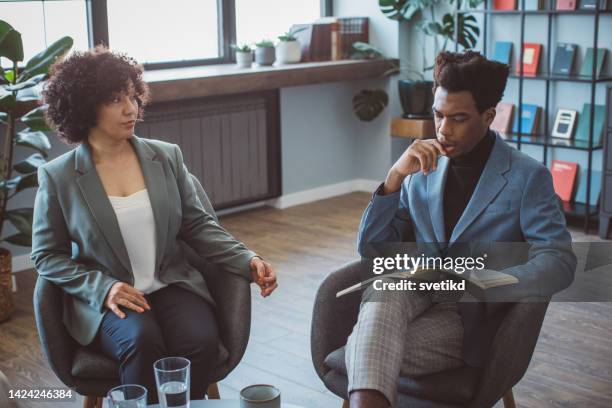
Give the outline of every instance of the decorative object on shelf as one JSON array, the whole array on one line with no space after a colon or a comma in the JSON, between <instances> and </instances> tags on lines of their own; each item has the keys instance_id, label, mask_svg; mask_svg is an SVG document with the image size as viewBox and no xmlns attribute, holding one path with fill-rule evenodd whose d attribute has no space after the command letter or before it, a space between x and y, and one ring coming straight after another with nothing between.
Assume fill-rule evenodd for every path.
<instances>
[{"instance_id":1,"label":"decorative object on shelf","mask_svg":"<svg viewBox=\"0 0 612 408\"><path fill-rule=\"evenodd\" d=\"M588 142L589 138L590 126L591 103L585 103L584 105L578 121L578 126L576 131L575 140L580 140ZM597 146L601 144L601 140L602 136L605 118L605 105L595 105L594 108L593 146Z\"/></svg>"},{"instance_id":2,"label":"decorative object on shelf","mask_svg":"<svg viewBox=\"0 0 612 408\"><path fill-rule=\"evenodd\" d=\"M597 170L592 170L591 174L590 193L590 205L597 205L600 198L600 194L602 181L602 172ZM575 195L574 202L584 204L586 203L586 172L582 171L580 175L577 180L576 194Z\"/></svg>"},{"instance_id":3,"label":"decorative object on shelf","mask_svg":"<svg viewBox=\"0 0 612 408\"><path fill-rule=\"evenodd\" d=\"M522 106L522 111L519 109L517 109L517 115L514 115L514 119L512 133L519 133L519 123L518 121L520 113L521 119L521 134L526 135L532 135L538 132L541 109L539 106L531 104L527 104L523 103Z\"/></svg>"},{"instance_id":4,"label":"decorative object on shelf","mask_svg":"<svg viewBox=\"0 0 612 408\"><path fill-rule=\"evenodd\" d=\"M493 60L509 65L511 64L512 51L513 47L513 43L506 41L496 41L495 44L494 54L491 60Z\"/></svg>"},{"instance_id":5,"label":"decorative object on shelf","mask_svg":"<svg viewBox=\"0 0 612 408\"><path fill-rule=\"evenodd\" d=\"M288 64L300 62L301 58L301 52L302 52L300 43L297 41L296 34L306 29L303 26L302 28L296 29L292 28L289 31L278 37L279 41L276 47L276 53L277 61L281 64Z\"/></svg>"},{"instance_id":6,"label":"decorative object on shelf","mask_svg":"<svg viewBox=\"0 0 612 408\"><path fill-rule=\"evenodd\" d=\"M493 0L493 9L496 10L515 10L517 7L517 0Z\"/></svg>"},{"instance_id":7,"label":"decorative object on shelf","mask_svg":"<svg viewBox=\"0 0 612 408\"><path fill-rule=\"evenodd\" d=\"M246 44L242 44L240 45L234 45L233 47L235 51L236 59L236 63L239 68L250 68L253 62L253 55L252 50L250 46Z\"/></svg>"},{"instance_id":8,"label":"decorative object on shelf","mask_svg":"<svg viewBox=\"0 0 612 408\"><path fill-rule=\"evenodd\" d=\"M358 42L363 43L369 43L369 17L344 17L339 18L338 35L338 51L340 60L349 58L353 49L353 45Z\"/></svg>"},{"instance_id":9,"label":"decorative object on shelf","mask_svg":"<svg viewBox=\"0 0 612 408\"><path fill-rule=\"evenodd\" d=\"M47 49L33 56L21 69L19 65L24 56L21 34L5 21L0 20L0 55L13 63L11 69L5 70L0 67L0 123L5 130L2 146L0 165L0 238L6 221L10 222L18 232L0 239L14 245L29 247L31 242L33 208L25 208L7 209L9 200L23 190L38 186L37 173L38 168L45 163L51 146L47 137L43 132L51 130L46 123L44 115L47 107L41 105L40 90L52 63L71 48L73 41L71 37L64 37L50 45ZM11 255L9 250L0 247L0 321L6 320L12 312L13 306L11 296L12 277L11 272ZM21 146L34 149L35 153L17 163L13 163L15 146ZM26 128L18 132L18 126Z\"/></svg>"},{"instance_id":10,"label":"decorative object on shelf","mask_svg":"<svg viewBox=\"0 0 612 408\"><path fill-rule=\"evenodd\" d=\"M513 117L514 108L514 104L502 102L499 102L496 107L496 115L491 125L490 124L490 129L498 132L505 133L509 132Z\"/></svg>"},{"instance_id":11,"label":"decorative object on shelf","mask_svg":"<svg viewBox=\"0 0 612 408\"><path fill-rule=\"evenodd\" d=\"M575 10L577 5L577 0L557 0L556 5L556 9L559 10Z\"/></svg>"},{"instance_id":12,"label":"decorative object on shelf","mask_svg":"<svg viewBox=\"0 0 612 408\"><path fill-rule=\"evenodd\" d=\"M556 160L552 160L551 167L551 171L555 193L556 193L563 202L570 202L572 201L578 167L578 163Z\"/></svg>"},{"instance_id":13,"label":"decorative object on shelf","mask_svg":"<svg viewBox=\"0 0 612 408\"><path fill-rule=\"evenodd\" d=\"M579 0L579 8L582 9L589 10L593 10L597 8L597 4L599 0Z\"/></svg>"},{"instance_id":14,"label":"decorative object on shelf","mask_svg":"<svg viewBox=\"0 0 612 408\"><path fill-rule=\"evenodd\" d=\"M522 60L523 75L528 76L534 76L538 74L539 63L542 45L537 43L524 43L523 46L523 62ZM516 69L516 73L520 74L521 65L517 60Z\"/></svg>"},{"instance_id":15,"label":"decorative object on shelf","mask_svg":"<svg viewBox=\"0 0 612 408\"><path fill-rule=\"evenodd\" d=\"M581 68L579 76L592 77L593 73L594 50L592 47L588 47ZM601 74L607 52L607 48L597 48L597 57L595 73L596 79Z\"/></svg>"},{"instance_id":16,"label":"decorative object on shelf","mask_svg":"<svg viewBox=\"0 0 612 408\"><path fill-rule=\"evenodd\" d=\"M377 117L385 108L388 104L389 100L387 93L382 90L362 90L353 97L353 110L361 121L371 121Z\"/></svg>"},{"instance_id":17,"label":"decorative object on shelf","mask_svg":"<svg viewBox=\"0 0 612 408\"><path fill-rule=\"evenodd\" d=\"M301 48L301 62L340 60L339 39L339 31L340 19L333 17L327 17L319 19L311 24L297 24L292 26L290 31L294 32L294 36L300 44Z\"/></svg>"},{"instance_id":18,"label":"decorative object on shelf","mask_svg":"<svg viewBox=\"0 0 612 408\"><path fill-rule=\"evenodd\" d=\"M263 66L269 66L273 64L275 60L275 48L274 44L271 40L265 39L256 43L255 54L255 61L258 65Z\"/></svg>"},{"instance_id":19,"label":"decorative object on shelf","mask_svg":"<svg viewBox=\"0 0 612 408\"><path fill-rule=\"evenodd\" d=\"M569 109L559 109L557 112L551 135L554 137L569 139L572 139L577 117L577 111Z\"/></svg>"},{"instance_id":20,"label":"decorative object on shelf","mask_svg":"<svg viewBox=\"0 0 612 408\"><path fill-rule=\"evenodd\" d=\"M402 117L408 119L430 119L433 117L431 109L433 102L433 81L418 81L403 79L398 81L398 86L401 105L404 113L403 113Z\"/></svg>"},{"instance_id":21,"label":"decorative object on shelf","mask_svg":"<svg viewBox=\"0 0 612 408\"><path fill-rule=\"evenodd\" d=\"M552 71L553 75L559 75L568 76L572 74L575 57L577 49L577 45L568 43L558 43L556 49Z\"/></svg>"}]
</instances>

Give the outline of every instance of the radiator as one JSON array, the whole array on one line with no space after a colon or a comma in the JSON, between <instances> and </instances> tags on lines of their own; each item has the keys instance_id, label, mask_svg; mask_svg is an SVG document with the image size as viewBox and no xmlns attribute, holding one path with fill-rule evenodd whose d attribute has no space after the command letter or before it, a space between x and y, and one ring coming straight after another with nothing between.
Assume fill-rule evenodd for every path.
<instances>
[{"instance_id":1,"label":"radiator","mask_svg":"<svg viewBox=\"0 0 612 408\"><path fill-rule=\"evenodd\" d=\"M180 145L188 170L201 181L215 209L221 209L280 196L280 141L278 119L278 92L235 96L222 98L182 101L153 105L147 108L144 122L139 123L136 129L136 134L141 137L163 140Z\"/></svg>"}]
</instances>

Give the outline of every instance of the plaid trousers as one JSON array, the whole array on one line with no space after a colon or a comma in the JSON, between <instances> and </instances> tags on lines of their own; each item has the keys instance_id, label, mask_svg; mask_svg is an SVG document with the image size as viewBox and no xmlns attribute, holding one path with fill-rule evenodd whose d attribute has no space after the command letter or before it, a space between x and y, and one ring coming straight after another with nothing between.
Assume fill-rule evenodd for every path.
<instances>
[{"instance_id":1,"label":"plaid trousers","mask_svg":"<svg viewBox=\"0 0 612 408\"><path fill-rule=\"evenodd\" d=\"M379 390L394 407L397 400L397 383L399 376L415 377L460 367L465 364L462 357L463 339L463 325L457 309L457 302L445 301L443 295L413 291L376 291L371 287L364 291L357 322L347 342L345 356L348 378L348 392L355 390L366 389Z\"/></svg>"}]
</instances>

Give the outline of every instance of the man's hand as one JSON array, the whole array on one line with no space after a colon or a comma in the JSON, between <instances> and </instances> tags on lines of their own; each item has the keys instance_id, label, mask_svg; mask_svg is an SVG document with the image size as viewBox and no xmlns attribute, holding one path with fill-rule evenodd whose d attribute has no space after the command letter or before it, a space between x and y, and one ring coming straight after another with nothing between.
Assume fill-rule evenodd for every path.
<instances>
[{"instance_id":1,"label":"man's hand","mask_svg":"<svg viewBox=\"0 0 612 408\"><path fill-rule=\"evenodd\" d=\"M416 139L395 163L389 171L384 185L383 194L386 195L397 191L401 188L401 184L406 176L421 171L427 176L431 171L436 171L438 156L447 154L444 148L436 139L428 139L424 140Z\"/></svg>"},{"instance_id":2,"label":"man's hand","mask_svg":"<svg viewBox=\"0 0 612 408\"><path fill-rule=\"evenodd\" d=\"M276 280L276 275L270 263L264 261L259 257L256 256L251 259L250 264L253 280L261 289L261 297L268 297L275 289L278 286Z\"/></svg>"},{"instance_id":3,"label":"man's hand","mask_svg":"<svg viewBox=\"0 0 612 408\"><path fill-rule=\"evenodd\" d=\"M116 282L109 291L105 300L104 305L117 315L119 318L124 319L126 316L124 312L118 306L122 306L140 313L142 313L147 310L152 310L144 296L144 293L138 290L126 283L122 282Z\"/></svg>"}]
</instances>

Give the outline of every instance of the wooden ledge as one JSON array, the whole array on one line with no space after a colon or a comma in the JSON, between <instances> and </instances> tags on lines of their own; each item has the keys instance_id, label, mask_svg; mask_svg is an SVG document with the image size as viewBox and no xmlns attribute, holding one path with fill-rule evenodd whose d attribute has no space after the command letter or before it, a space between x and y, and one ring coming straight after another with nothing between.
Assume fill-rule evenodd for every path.
<instances>
[{"instance_id":1,"label":"wooden ledge","mask_svg":"<svg viewBox=\"0 0 612 408\"><path fill-rule=\"evenodd\" d=\"M407 119L400 117L396 117L392 119L391 126L391 136L418 139L426 139L435 137L434 121L430 119Z\"/></svg>"},{"instance_id":2,"label":"wooden ledge","mask_svg":"<svg viewBox=\"0 0 612 408\"><path fill-rule=\"evenodd\" d=\"M399 64L398 60L394 59L385 60L350 60L301 63L284 65L260 67L255 65L251 68L239 68L234 64L227 64L149 71L144 73L144 79L150 85L153 103L159 102L260 91L286 87L382 77L390 72L394 66Z\"/></svg>"}]
</instances>

